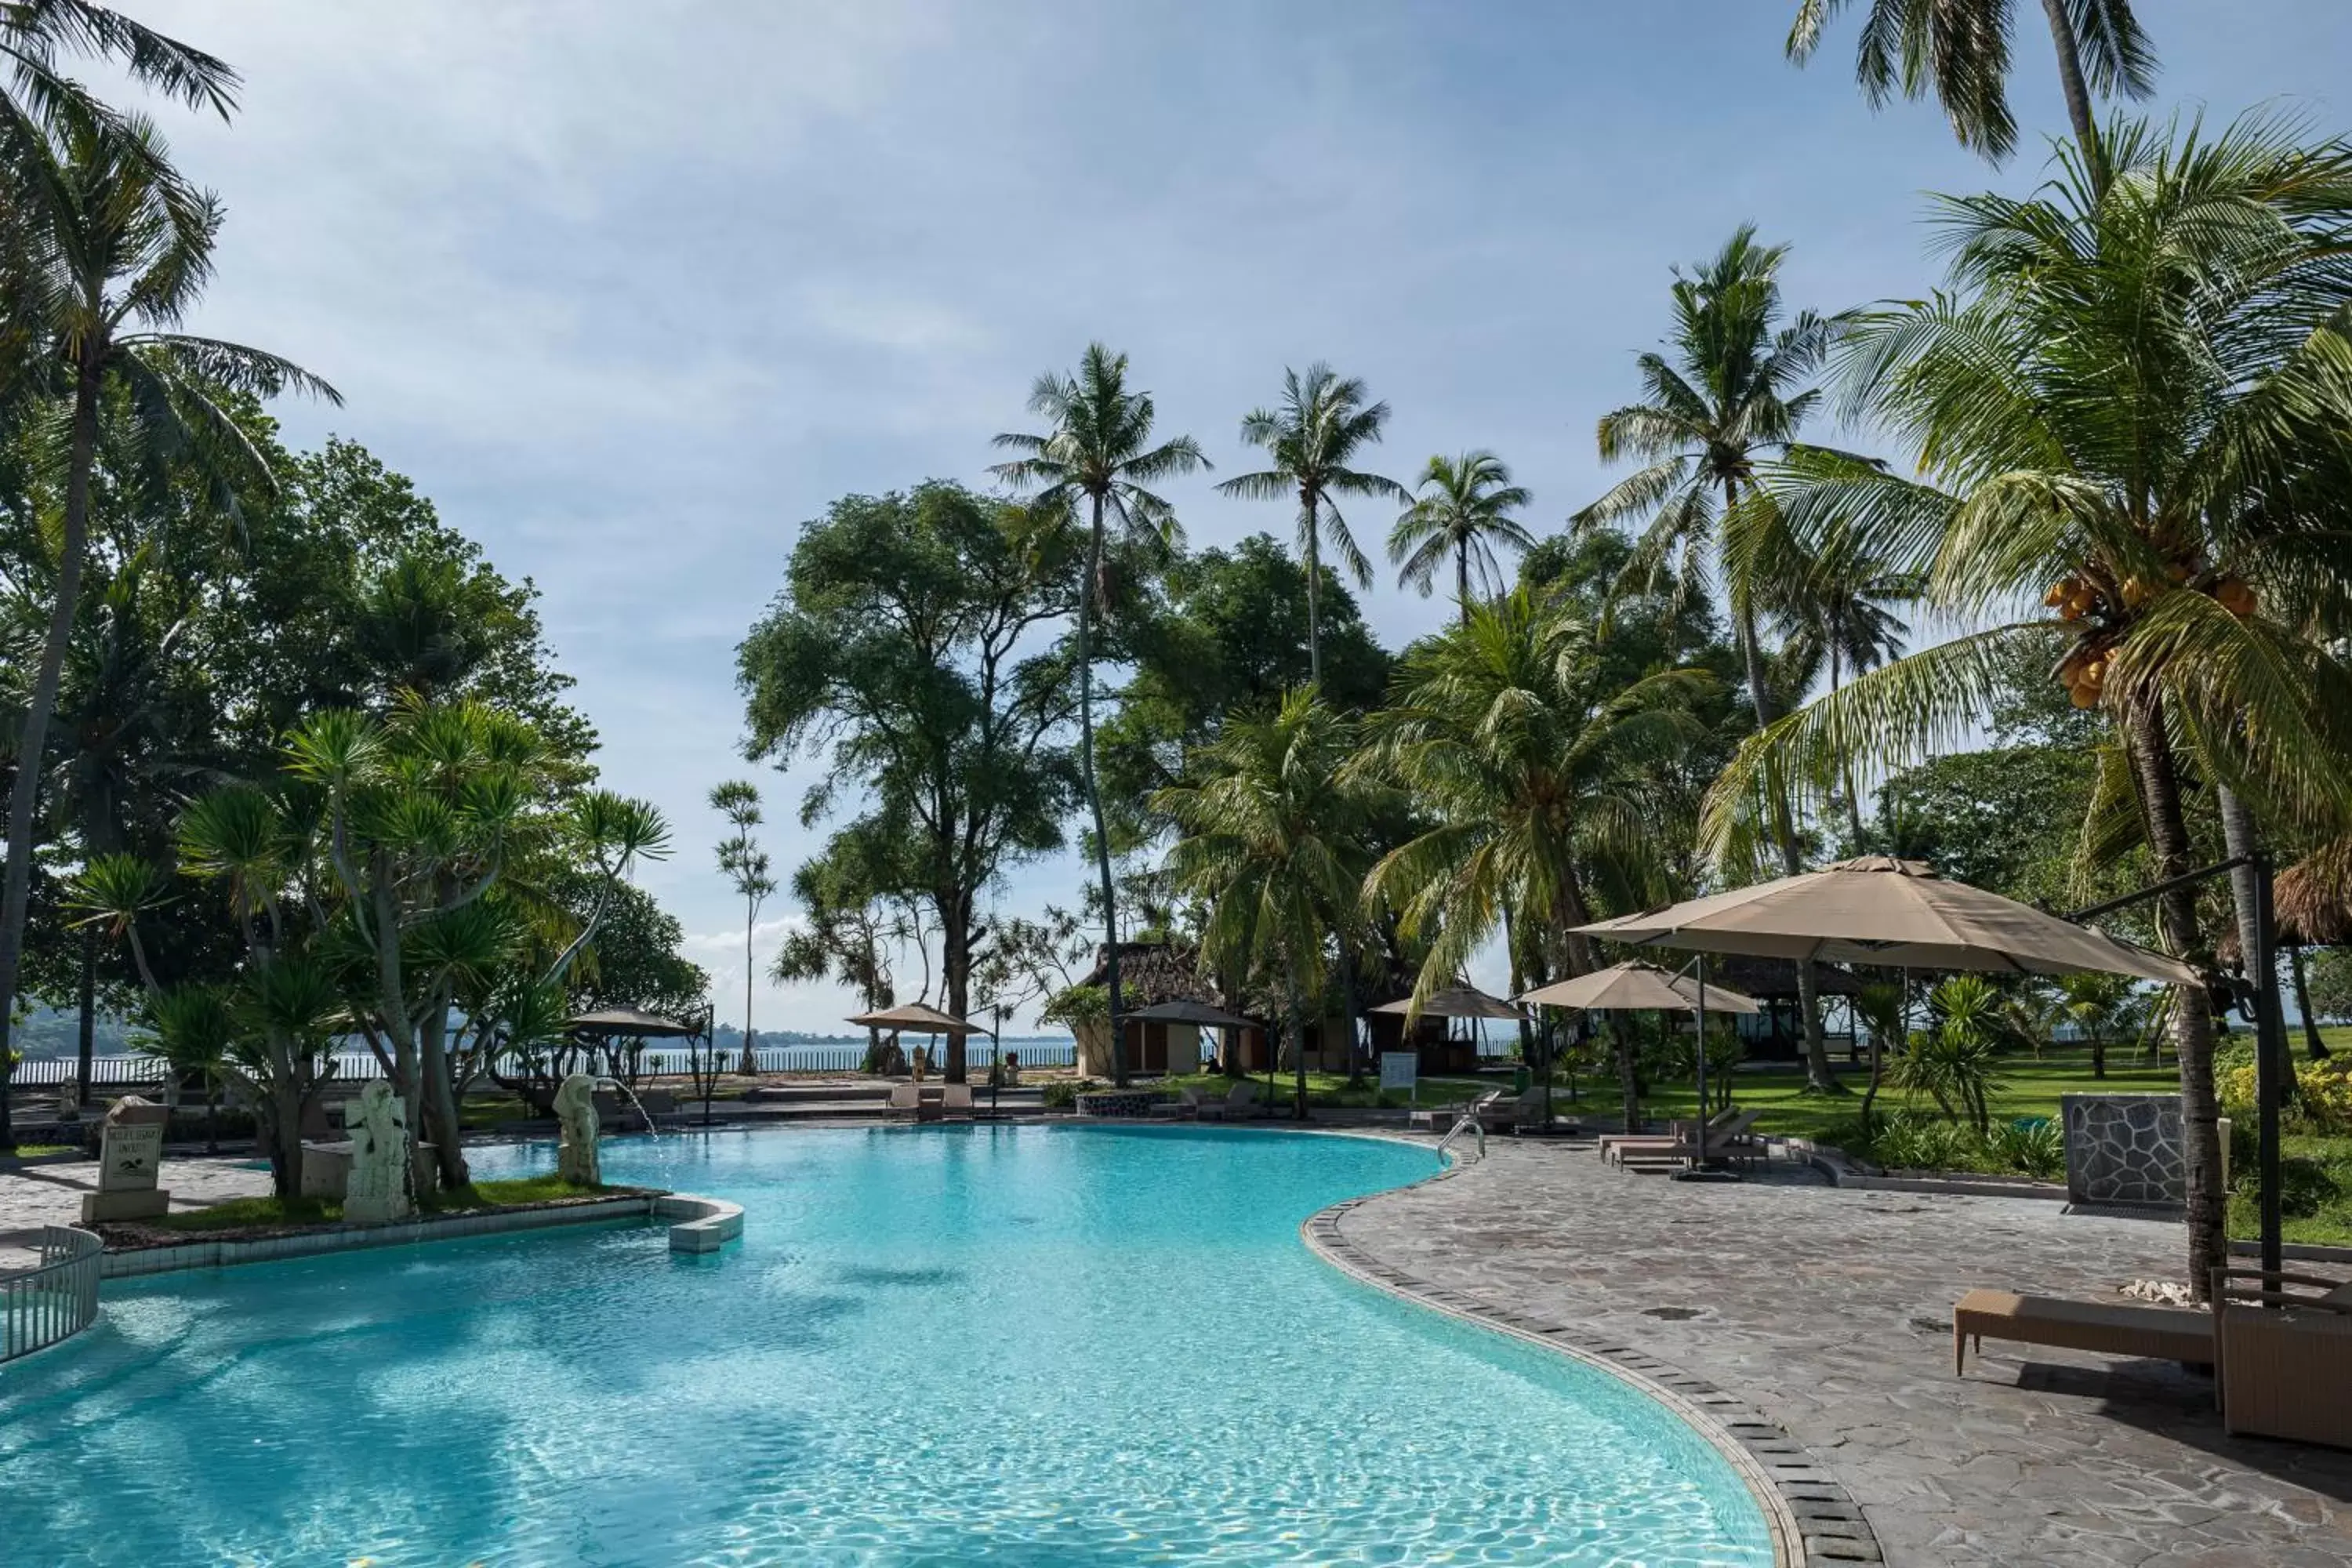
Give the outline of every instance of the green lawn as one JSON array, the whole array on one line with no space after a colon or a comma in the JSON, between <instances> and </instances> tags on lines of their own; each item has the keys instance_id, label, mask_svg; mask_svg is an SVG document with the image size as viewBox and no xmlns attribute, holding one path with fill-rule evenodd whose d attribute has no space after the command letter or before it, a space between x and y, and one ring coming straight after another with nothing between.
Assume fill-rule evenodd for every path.
<instances>
[{"instance_id":1,"label":"green lawn","mask_svg":"<svg viewBox=\"0 0 2352 1568\"><path fill-rule=\"evenodd\" d=\"M247 1227L335 1223L341 1219L341 1204L310 1199L283 1200L271 1196L234 1199L202 1209L165 1215L154 1223L162 1228L199 1233ZM543 1203L563 1198L593 1196L608 1189L577 1185L551 1173L516 1180L478 1182L466 1188L434 1194L419 1203L425 1213L443 1213Z\"/></svg>"},{"instance_id":2,"label":"green lawn","mask_svg":"<svg viewBox=\"0 0 2352 1568\"><path fill-rule=\"evenodd\" d=\"M1364 1109L1378 1106L1404 1107L1409 1100L1404 1091L1380 1092L1376 1078L1369 1077L1362 1087L1351 1089L1345 1074L1313 1072L1307 1073L1307 1097L1310 1109ZM1507 1087L1508 1079L1454 1078L1433 1078L1421 1080L1417 1103L1424 1108L1465 1101L1496 1087ZM1206 1097L1223 1098L1235 1081L1215 1072L1177 1076L1158 1080L1172 1093L1187 1087ZM1270 1096L1262 1092L1261 1100L1287 1105L1293 1102L1296 1091L1295 1074L1277 1070ZM1267 1082L1265 1073L1251 1075L1263 1088Z\"/></svg>"}]
</instances>

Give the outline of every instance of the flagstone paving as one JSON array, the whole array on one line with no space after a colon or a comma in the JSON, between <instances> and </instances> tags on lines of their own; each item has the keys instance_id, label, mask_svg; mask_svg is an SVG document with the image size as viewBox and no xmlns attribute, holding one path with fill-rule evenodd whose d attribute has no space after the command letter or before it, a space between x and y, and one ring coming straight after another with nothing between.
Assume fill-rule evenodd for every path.
<instances>
[{"instance_id":1,"label":"flagstone paving","mask_svg":"<svg viewBox=\"0 0 2352 1568\"><path fill-rule=\"evenodd\" d=\"M95 1160L35 1164L0 1174L0 1268L26 1266L35 1260L39 1226L79 1224L82 1195L97 1190L99 1167ZM160 1184L171 1193L170 1206L174 1213L206 1206L233 1198L267 1195L272 1189L268 1169L252 1169L250 1158L190 1157L166 1154Z\"/></svg>"},{"instance_id":2,"label":"flagstone paving","mask_svg":"<svg viewBox=\"0 0 2352 1568\"><path fill-rule=\"evenodd\" d=\"M1445 1180L1367 1200L1336 1216L1336 1231L1354 1258L1462 1294L1489 1311L1547 1318L1634 1348L1742 1399L1787 1429L1861 1505L1888 1563L2131 1565L2136 1568L2300 1568L2352 1563L2352 1455L2224 1436L2212 1408L2210 1383L2174 1366L1988 1342L1964 1378L1951 1374L1949 1309L1973 1285L2109 1300L2131 1279L2182 1278L2186 1240L2179 1224L2067 1215L2046 1201L1832 1189L1792 1173L1736 1185L1698 1185L1618 1173L1588 1149L1495 1141L1488 1158Z\"/></svg>"}]
</instances>

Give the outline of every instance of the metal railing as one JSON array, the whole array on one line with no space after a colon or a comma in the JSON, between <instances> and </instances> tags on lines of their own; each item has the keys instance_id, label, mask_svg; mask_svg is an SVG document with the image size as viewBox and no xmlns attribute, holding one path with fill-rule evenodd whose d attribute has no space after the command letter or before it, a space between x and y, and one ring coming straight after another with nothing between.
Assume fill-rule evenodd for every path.
<instances>
[{"instance_id":1,"label":"metal railing","mask_svg":"<svg viewBox=\"0 0 2352 1568\"><path fill-rule=\"evenodd\" d=\"M90 1325L98 1314L101 1241L96 1234L74 1226L43 1226L39 1244L40 1264L33 1268L0 1278L0 1363L59 1342Z\"/></svg>"}]
</instances>

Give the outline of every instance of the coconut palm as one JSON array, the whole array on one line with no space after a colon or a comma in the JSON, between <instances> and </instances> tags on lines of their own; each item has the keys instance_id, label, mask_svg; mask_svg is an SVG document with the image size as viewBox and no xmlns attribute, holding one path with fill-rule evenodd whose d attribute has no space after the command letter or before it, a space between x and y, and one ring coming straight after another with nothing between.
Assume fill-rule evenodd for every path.
<instances>
[{"instance_id":1,"label":"coconut palm","mask_svg":"<svg viewBox=\"0 0 2352 1568\"><path fill-rule=\"evenodd\" d=\"M1380 441L1391 410L1385 403L1366 403L1367 390L1361 379L1339 377L1328 364L1318 362L1304 374L1286 369L1280 410L1253 410L1241 423L1242 440L1268 451L1274 467L1221 483L1220 493L1250 499L1280 500L1295 494L1298 504L1298 541L1307 573L1310 681L1320 686L1319 586L1321 550L1327 543L1361 588L1370 587L1371 568L1354 539L1335 499L1341 494L1410 500L1403 487L1392 479L1349 467L1361 449Z\"/></svg>"},{"instance_id":2,"label":"coconut palm","mask_svg":"<svg viewBox=\"0 0 2352 1568\"><path fill-rule=\"evenodd\" d=\"M1621 908L1649 902L1654 888L1652 768L1699 741L1703 730L1687 707L1713 685L1712 676L1688 668L1654 673L1622 689L1612 684L1589 628L1521 588L1406 656L1395 704L1370 721L1374 743L1360 766L1395 782L1436 824L1381 858L1368 878L1367 897L1398 911L1402 935L1427 944L1415 998L1451 984L1496 930L1508 922L1512 990L1591 969L1589 940L1571 930L1592 919L1595 891L1606 891Z\"/></svg>"},{"instance_id":3,"label":"coconut palm","mask_svg":"<svg viewBox=\"0 0 2352 1568\"><path fill-rule=\"evenodd\" d=\"M1319 1017L1330 966L1339 951L1352 941L1368 855L1365 833L1373 785L1346 766L1358 747L1357 726L1320 700L1312 686L1289 691L1274 715L1230 720L1213 742L1192 753L1186 784L1156 792L1152 807L1171 816L1181 832L1168 861L1178 888L1205 907L1200 942L1211 965L1269 983L1284 997L1294 1054L1297 1116L1306 1118L1305 1009L1313 1004Z\"/></svg>"},{"instance_id":4,"label":"coconut palm","mask_svg":"<svg viewBox=\"0 0 2352 1568\"><path fill-rule=\"evenodd\" d=\"M1083 500L1090 515L1085 587L1079 597L1076 646L1080 684L1081 769L1093 829L1107 943L1110 1033L1115 1079L1126 1084L1117 918L1109 838L1097 783L1091 690L1093 616L1108 605L1104 576L1108 522L1116 521L1125 541L1165 547L1181 538L1171 505L1147 486L1212 466L1190 436L1151 445L1156 411L1151 395L1127 388L1128 358L1090 343L1074 377L1043 374L1033 386L1029 408L1051 422L1044 434L1001 433L994 444L1024 455L992 468L991 473L1035 496L1041 505L1076 509Z\"/></svg>"},{"instance_id":5,"label":"coconut palm","mask_svg":"<svg viewBox=\"0 0 2352 1568\"><path fill-rule=\"evenodd\" d=\"M1533 547L1534 538L1509 512L1530 502L1529 491L1512 483L1508 468L1492 452L1479 449L1451 458L1433 455L1422 474L1413 503L1397 519L1389 540L1390 560L1400 567L1400 584L1428 596L1448 556L1452 556L1461 622L1467 625L1472 603L1470 584L1474 571L1488 594L1499 592L1502 577L1494 547L1497 542L1517 552Z\"/></svg>"},{"instance_id":6,"label":"coconut palm","mask_svg":"<svg viewBox=\"0 0 2352 1568\"><path fill-rule=\"evenodd\" d=\"M2014 149L2017 127L2006 94L2016 0L1870 0L1857 56L1857 78L1872 107L1880 108L1898 88L1906 99L1936 95L1961 143L1999 162ZM2087 165L2102 165L2091 94L2146 99L2151 92L2157 60L2128 0L2041 0L2053 38L2069 121ZM1810 58L1830 20L1848 0L1801 0L1785 51L1801 65Z\"/></svg>"},{"instance_id":7,"label":"coconut palm","mask_svg":"<svg viewBox=\"0 0 2352 1568\"><path fill-rule=\"evenodd\" d=\"M126 447L148 460L138 479L158 487L168 482L167 458L215 474L268 483L268 467L223 402L226 397L307 391L340 402L331 387L284 359L259 350L171 331L194 304L208 275L220 210L209 197L187 204L166 184L166 150L150 124L131 118L114 124L70 122L55 138L16 139L12 161L33 170L49 195L40 206L20 205L16 216L32 226L11 283L13 313L32 327L66 404L65 498L48 626L20 728L8 821L5 892L0 892L0 1060L16 990L29 895L38 780L74 626L87 548L101 407L126 422Z\"/></svg>"},{"instance_id":8,"label":"coconut palm","mask_svg":"<svg viewBox=\"0 0 2352 1568\"><path fill-rule=\"evenodd\" d=\"M1967 732L2022 648L2056 634L2068 650L2054 672L2078 705L2108 717L2129 773L2109 792L2133 817L2161 879L2193 868L2186 794L2197 777L2226 784L2289 824L2326 821L2345 798L2352 680L2309 632L2341 637L2352 602L2345 495L2327 472L2352 422L2352 280L2337 238L2352 220L2352 143L2304 146L2294 122L2251 115L2220 133L2117 121L2106 134L2113 179L2101 187L2078 154L2062 151L2060 177L2032 197L1938 198L1936 210L1954 257L1953 292L1878 311L1857 323L1839 363L1850 416L1874 420L1920 455L1921 479L1815 454L1792 460L1775 482L1780 515L1796 533L1850 531L1890 566L1922 572L1927 601L1984 627L1868 672L1748 741L1711 798L1708 832L1719 843L1790 789L1812 791L1843 756L1898 767ZM2174 994L2168 1022L2181 1068L2189 1175L2190 1280L2200 1289L2223 1258L2223 1210L2207 992L2186 986ZM2167 950L2202 963L2210 957L2192 889L2174 889L2157 901L2157 929Z\"/></svg>"},{"instance_id":9,"label":"coconut palm","mask_svg":"<svg viewBox=\"0 0 2352 1568\"><path fill-rule=\"evenodd\" d=\"M1809 559L1784 539L1783 569L1758 585L1769 615L1785 629L1784 665L1807 671L1826 666L1829 691L1838 691L1847 677L1876 668L1903 654L1911 629L1898 609L1916 601L1920 589L1916 574L1888 572L1882 564L1855 553L1850 539L1838 539L1826 552ZM1860 853L1864 835L1858 791L1850 763L1841 773L1852 843Z\"/></svg>"},{"instance_id":10,"label":"coconut palm","mask_svg":"<svg viewBox=\"0 0 2352 1568\"><path fill-rule=\"evenodd\" d=\"M1639 519L1647 522L1628 568L1628 580L1655 580L1671 567L1686 588L1696 588L1712 549L1732 608L1734 630L1759 730L1780 713L1759 637L1757 586L1788 572L1790 562L1775 554L1784 534L1757 482L1759 466L1787 453L1821 395L1810 384L1845 319L1802 312L1784 323L1778 274L1787 247L1759 246L1752 226L1742 226L1714 258L1675 275L1671 355L1648 351L1636 361L1647 400L1611 411L1598 423L1598 446L1604 462L1632 457L1646 463L1572 519L1582 530ZM1834 1092L1813 973L1800 965L1799 982L1810 1090ZM1783 869L1793 875L1803 867L1794 820L1784 811L1774 823Z\"/></svg>"}]
</instances>

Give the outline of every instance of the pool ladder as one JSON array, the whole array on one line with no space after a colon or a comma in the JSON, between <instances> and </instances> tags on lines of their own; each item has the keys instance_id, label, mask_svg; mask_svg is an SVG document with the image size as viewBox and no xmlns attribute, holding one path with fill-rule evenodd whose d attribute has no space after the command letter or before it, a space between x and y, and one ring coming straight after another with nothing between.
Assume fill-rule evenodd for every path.
<instances>
[{"instance_id":1,"label":"pool ladder","mask_svg":"<svg viewBox=\"0 0 2352 1568\"><path fill-rule=\"evenodd\" d=\"M1454 1126L1444 1136L1437 1147L1441 1156L1452 1149L1466 1131L1475 1135L1478 1158L1483 1159L1486 1153L1486 1137L1481 1118L1474 1106L1459 1117Z\"/></svg>"}]
</instances>

